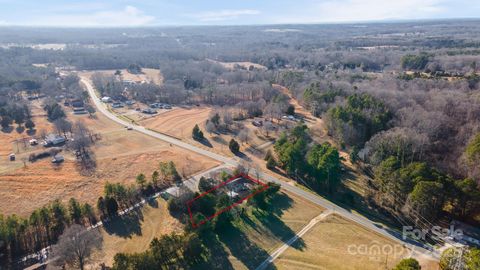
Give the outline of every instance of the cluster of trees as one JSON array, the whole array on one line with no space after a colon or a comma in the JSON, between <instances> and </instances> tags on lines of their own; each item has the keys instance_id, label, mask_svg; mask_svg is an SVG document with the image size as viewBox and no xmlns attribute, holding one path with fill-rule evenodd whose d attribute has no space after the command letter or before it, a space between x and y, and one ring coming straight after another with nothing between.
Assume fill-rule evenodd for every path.
<instances>
[{"instance_id":1,"label":"cluster of trees","mask_svg":"<svg viewBox=\"0 0 480 270\"><path fill-rule=\"evenodd\" d=\"M276 164L286 171L286 173L298 179L305 179L313 188L318 189L322 188L329 192L333 192L340 182L340 177L341 163L338 150L328 143L318 144L312 142L308 133L308 128L304 125L298 125L288 134L282 134L275 144L274 149L278 160L269 152L266 157L268 167L273 168Z\"/></svg>"},{"instance_id":2,"label":"cluster of trees","mask_svg":"<svg viewBox=\"0 0 480 270\"><path fill-rule=\"evenodd\" d=\"M224 172L220 175L221 181L203 177L199 181L198 188L201 193L208 192L199 197L199 193L193 193L188 188L180 187L175 197L171 197L168 202L168 208L173 216L178 216L182 222L187 223L187 230L195 229L190 219L187 206L187 202L191 201L193 198L197 198L193 203L189 203L193 214L193 221L197 226L201 232L205 232L213 230L220 231L231 224L235 219L235 212L239 215L244 214L247 209L242 206L239 211L225 211L208 221L207 218L213 215L221 210L231 206L236 201L227 195L227 191L225 186L212 190L216 186L233 176ZM271 201L280 189L280 185L268 181L266 190L263 186L257 185L249 192L256 194L248 200L248 206L257 209L264 210L268 209ZM234 172L234 176L241 172L246 173L244 167L239 167Z\"/></svg>"},{"instance_id":3,"label":"cluster of trees","mask_svg":"<svg viewBox=\"0 0 480 270\"><path fill-rule=\"evenodd\" d=\"M139 201L142 196L150 196L156 191L157 191L181 180L181 176L178 172L174 163L172 161L168 162L160 162L159 169L154 171L149 179L142 173L138 174L136 180L137 187L134 184L127 186L120 183L106 183L104 187L104 195L98 198L97 203L97 208L99 211L101 218L116 216L118 211L127 209Z\"/></svg>"},{"instance_id":4,"label":"cluster of trees","mask_svg":"<svg viewBox=\"0 0 480 270\"><path fill-rule=\"evenodd\" d=\"M73 224L90 225L96 223L96 216L93 207L87 203L81 204L73 198L65 205L57 200L31 213L30 217L26 218L22 218L15 215L6 216L0 215L0 253L3 254L7 261L12 261L22 254L31 253L56 242L66 227Z\"/></svg>"},{"instance_id":5,"label":"cluster of trees","mask_svg":"<svg viewBox=\"0 0 480 270\"><path fill-rule=\"evenodd\" d=\"M378 190L375 194L378 203L382 206L398 214L402 213L413 221L419 225L424 225L425 220L434 221L448 204L451 208L451 212L458 216L464 217L472 215L480 206L480 193L474 180L470 178L462 180L456 180L432 168L423 162L414 162L403 166L400 160L396 157L392 156L381 162L376 168L375 175L375 183Z\"/></svg>"},{"instance_id":6,"label":"cluster of trees","mask_svg":"<svg viewBox=\"0 0 480 270\"><path fill-rule=\"evenodd\" d=\"M463 252L458 249L454 248L449 248L442 252L440 260L440 268L443 270L453 270L459 268L456 266L460 265L463 269L467 270L471 270L480 269L480 249L472 247L463 251Z\"/></svg>"},{"instance_id":7,"label":"cluster of trees","mask_svg":"<svg viewBox=\"0 0 480 270\"><path fill-rule=\"evenodd\" d=\"M345 105L332 107L327 111L325 120L329 133L341 143L353 146L362 146L367 141L376 133L387 128L388 124L392 117L391 113L384 103L376 99L368 94L365 93L361 94L354 94L347 97Z\"/></svg>"},{"instance_id":8,"label":"cluster of trees","mask_svg":"<svg viewBox=\"0 0 480 270\"><path fill-rule=\"evenodd\" d=\"M181 234L171 233L173 234L164 235L159 238L154 238L150 244L149 248L146 252L132 254L118 253L114 256L113 270L155 269L188 269L197 264L205 260L204 256L208 256L207 250L203 245L197 234L193 232L188 232Z\"/></svg>"},{"instance_id":9,"label":"cluster of trees","mask_svg":"<svg viewBox=\"0 0 480 270\"><path fill-rule=\"evenodd\" d=\"M290 91L313 113L324 117L329 132L340 144L344 143L351 153L351 157L354 162L360 158L374 168L375 176L373 195L377 203L389 210L396 216L400 215L415 220L418 213L425 213L431 222L447 209L454 217L467 219L478 212L478 158L476 149L479 139L475 137L478 132L478 116L480 112L477 100L472 99L471 84L460 77L457 81L433 80L428 77L399 82L395 76L385 73L380 77L369 75L363 77L362 72L331 71L327 70L321 71L284 74L280 73L280 79L291 86ZM420 178L412 172L405 173L420 164L436 174L427 178ZM397 167L385 176L383 166ZM408 63L422 60L412 56ZM421 54L427 61L433 56ZM386 179L390 179L385 186L380 185ZM272 159L268 165L275 165ZM433 204L430 198L435 198Z\"/></svg>"},{"instance_id":10,"label":"cluster of trees","mask_svg":"<svg viewBox=\"0 0 480 270\"><path fill-rule=\"evenodd\" d=\"M0 125L2 129L6 130L15 122L19 128L24 124L27 129L31 130L35 127L35 123L33 122L31 113L29 108L27 104L19 102L14 102L6 100L0 100Z\"/></svg>"},{"instance_id":11,"label":"cluster of trees","mask_svg":"<svg viewBox=\"0 0 480 270\"><path fill-rule=\"evenodd\" d=\"M412 70L423 70L427 65L428 64L430 55L425 53L422 53L418 55L414 55L410 54L406 55L401 58L401 66L403 69Z\"/></svg>"},{"instance_id":12,"label":"cluster of trees","mask_svg":"<svg viewBox=\"0 0 480 270\"><path fill-rule=\"evenodd\" d=\"M44 105L44 109L47 113L48 118L50 121L54 121L58 119L64 118L66 117L65 113L62 108L56 101L52 100L50 100Z\"/></svg>"},{"instance_id":13,"label":"cluster of trees","mask_svg":"<svg viewBox=\"0 0 480 270\"><path fill-rule=\"evenodd\" d=\"M200 141L204 139L204 135L202 131L200 129L198 125L199 124L196 124L193 129L192 131L192 135L193 139Z\"/></svg>"}]
</instances>

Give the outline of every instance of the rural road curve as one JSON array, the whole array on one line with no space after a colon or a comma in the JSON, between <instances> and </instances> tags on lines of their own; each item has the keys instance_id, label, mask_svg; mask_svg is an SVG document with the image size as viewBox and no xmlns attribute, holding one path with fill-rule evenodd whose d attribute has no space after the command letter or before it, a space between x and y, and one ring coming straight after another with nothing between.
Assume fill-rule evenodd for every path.
<instances>
[{"instance_id":1,"label":"rural road curve","mask_svg":"<svg viewBox=\"0 0 480 270\"><path fill-rule=\"evenodd\" d=\"M401 233L391 229L381 226L362 216L353 213L317 195L269 175L269 174L261 174L264 180L274 182L280 184L282 188L292 193L302 197L312 202L345 218L363 226L377 233L402 244L418 253L432 258L438 260L440 254L435 250L429 250L423 245L414 241L404 240ZM180 147L224 163L229 166L236 166L240 163L235 159L226 157L195 146L189 144L177 139L170 137L166 135L149 130L142 126L138 126L118 118L115 114L108 110L107 108L97 95L92 85L88 79L81 76L81 80L85 85L90 96L98 111L113 121L125 126L130 126L137 131Z\"/></svg>"},{"instance_id":2,"label":"rural road curve","mask_svg":"<svg viewBox=\"0 0 480 270\"><path fill-rule=\"evenodd\" d=\"M294 236L285 243L280 247L269 255L269 257L261 264L255 269L258 270L262 270L264 269L290 247L294 242L300 238L307 232L312 228L319 222L324 219L328 216L334 212L331 210L326 210L318 216L313 219L303 228Z\"/></svg>"}]
</instances>

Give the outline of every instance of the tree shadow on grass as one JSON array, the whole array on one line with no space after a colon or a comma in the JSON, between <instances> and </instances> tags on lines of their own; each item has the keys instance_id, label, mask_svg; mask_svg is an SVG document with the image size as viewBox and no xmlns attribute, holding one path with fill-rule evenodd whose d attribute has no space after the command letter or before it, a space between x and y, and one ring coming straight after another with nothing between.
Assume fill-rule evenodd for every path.
<instances>
[{"instance_id":1,"label":"tree shadow on grass","mask_svg":"<svg viewBox=\"0 0 480 270\"><path fill-rule=\"evenodd\" d=\"M277 238L281 240L281 241L285 243L296 235L296 232L290 228L276 215L271 213L267 210L268 211L254 211L254 215L263 225L266 228ZM293 247L299 250L303 250L306 246L305 242L299 237L292 246Z\"/></svg>"},{"instance_id":2,"label":"tree shadow on grass","mask_svg":"<svg viewBox=\"0 0 480 270\"><path fill-rule=\"evenodd\" d=\"M27 129L27 135L32 136L36 134L37 130L35 129Z\"/></svg>"},{"instance_id":3,"label":"tree shadow on grass","mask_svg":"<svg viewBox=\"0 0 480 270\"><path fill-rule=\"evenodd\" d=\"M9 126L5 128L3 128L0 130L4 133L11 133L14 129L14 127L13 126Z\"/></svg>"},{"instance_id":4,"label":"tree shadow on grass","mask_svg":"<svg viewBox=\"0 0 480 270\"><path fill-rule=\"evenodd\" d=\"M228 259L229 255L222 244L218 239L216 234L212 232L208 232L199 236L208 251L209 256L205 262L195 265L190 268L195 269L219 269L232 270L234 269L231 263Z\"/></svg>"},{"instance_id":5,"label":"tree shadow on grass","mask_svg":"<svg viewBox=\"0 0 480 270\"><path fill-rule=\"evenodd\" d=\"M17 133L21 134L22 133L26 130L25 129L23 126L17 126L15 129Z\"/></svg>"},{"instance_id":6,"label":"tree shadow on grass","mask_svg":"<svg viewBox=\"0 0 480 270\"><path fill-rule=\"evenodd\" d=\"M235 153L236 156L248 162L251 162L252 160L252 159L242 152L237 152L239 153Z\"/></svg>"},{"instance_id":7,"label":"tree shadow on grass","mask_svg":"<svg viewBox=\"0 0 480 270\"><path fill-rule=\"evenodd\" d=\"M196 141L207 147L212 148L213 148L213 146L207 138L202 138L204 139L196 140Z\"/></svg>"},{"instance_id":8,"label":"tree shadow on grass","mask_svg":"<svg viewBox=\"0 0 480 270\"><path fill-rule=\"evenodd\" d=\"M226 145L227 143L222 137L218 136L213 136L215 137L211 137L213 141L214 141L221 144Z\"/></svg>"},{"instance_id":9,"label":"tree shadow on grass","mask_svg":"<svg viewBox=\"0 0 480 270\"><path fill-rule=\"evenodd\" d=\"M250 241L245 233L241 230L234 226L230 226L232 227L227 228L222 232L218 235L219 240L227 246L230 251L232 255L242 262L248 269L254 269L260 265L263 261L269 257L269 255L266 251Z\"/></svg>"},{"instance_id":10,"label":"tree shadow on grass","mask_svg":"<svg viewBox=\"0 0 480 270\"><path fill-rule=\"evenodd\" d=\"M104 225L104 228L107 233L111 235L116 235L123 238L130 238L134 235L138 236L142 235L141 222L143 219L143 215L141 209L136 209L122 216L113 217L112 220Z\"/></svg>"},{"instance_id":11,"label":"tree shadow on grass","mask_svg":"<svg viewBox=\"0 0 480 270\"><path fill-rule=\"evenodd\" d=\"M148 205L154 208L158 208L159 205L157 199L155 198L151 198L146 200Z\"/></svg>"}]
</instances>

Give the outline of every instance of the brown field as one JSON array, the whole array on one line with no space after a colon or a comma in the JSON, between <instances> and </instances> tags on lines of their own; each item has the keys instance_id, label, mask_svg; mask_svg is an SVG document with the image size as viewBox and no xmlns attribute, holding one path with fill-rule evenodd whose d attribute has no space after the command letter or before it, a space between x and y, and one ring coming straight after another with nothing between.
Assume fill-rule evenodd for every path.
<instances>
[{"instance_id":1,"label":"brown field","mask_svg":"<svg viewBox=\"0 0 480 270\"><path fill-rule=\"evenodd\" d=\"M161 74L160 70L156 69L142 68L142 70L143 74L133 74L129 73L126 69L122 69L120 70L122 75L121 74L122 79L127 80L131 80L137 82L145 81L148 82L152 82L158 85L162 85L164 79L162 74ZM80 72L81 74L86 76L89 77L95 73L100 73L105 75L109 75L113 76L116 71L117 70L95 70L93 71L84 71Z\"/></svg>"},{"instance_id":2,"label":"brown field","mask_svg":"<svg viewBox=\"0 0 480 270\"><path fill-rule=\"evenodd\" d=\"M212 109L208 107L194 107L192 108L176 108L159 114L153 117L140 121L139 124L146 127L169 135L175 137L183 139L187 139L191 138L192 130L196 123L200 126L204 124L208 117Z\"/></svg>"},{"instance_id":3,"label":"brown field","mask_svg":"<svg viewBox=\"0 0 480 270\"><path fill-rule=\"evenodd\" d=\"M169 135L210 151L222 154L228 156L233 156L228 147L228 142L234 137L233 134L210 134L206 132L205 125L210 113L214 109L209 107L197 107L187 108L183 107L181 108L175 108L166 112L159 113L153 117L139 121L138 124L159 132ZM252 120L248 119L240 122L244 125L244 128L249 130L250 134L250 140L241 146L241 151L251 158L253 158L247 149L257 148L269 142L269 140L262 135L258 128L252 125ZM208 141L208 144L202 144L192 139L192 129L197 123ZM273 132L269 135L275 138L277 134ZM267 147L261 150L265 151Z\"/></svg>"},{"instance_id":4,"label":"brown field","mask_svg":"<svg viewBox=\"0 0 480 270\"><path fill-rule=\"evenodd\" d=\"M387 239L360 226L350 222L336 215L331 215L314 226L311 231L308 232L302 237L306 247L302 250L293 248L288 249L273 263L277 269L370 269L392 269L402 258L409 257L409 251L396 242ZM361 244L368 248L377 246L381 248L385 246L397 248L397 251L390 253L387 247L385 254L371 253L369 251L363 252ZM419 259L422 265L422 269L437 269L437 264L432 261L427 261ZM350 245L356 245L359 249L352 248L348 249Z\"/></svg>"},{"instance_id":5,"label":"brown field","mask_svg":"<svg viewBox=\"0 0 480 270\"><path fill-rule=\"evenodd\" d=\"M242 68L247 69L251 66L252 66L257 69L263 70L267 70L268 69L264 66L256 63L248 62L223 62L210 59L207 59L207 61L213 62L221 65L225 68L229 70L233 70L235 69L235 65L241 66Z\"/></svg>"},{"instance_id":6,"label":"brown field","mask_svg":"<svg viewBox=\"0 0 480 270\"><path fill-rule=\"evenodd\" d=\"M160 161L175 161L180 174L190 175L218 165L218 162L188 151L168 144L156 139L134 131L129 131L107 119L102 114L97 114L97 119L92 119L87 116L68 116L73 121L80 119L86 123L89 128L101 134L101 139L92 147L97 163L95 171L86 173L77 168L73 154L64 151L65 162L57 167L52 165L49 158L32 163L27 163L25 168L21 159L22 155L27 156L30 152L18 155L17 161L11 162L3 158L0 164L2 171L0 175L0 212L7 214L27 215L33 210L55 199L67 200L72 197L80 201L94 204L103 191L103 187L106 182L119 182L127 184L135 184L135 176L140 173L150 174L157 168ZM43 151L42 146L37 146L38 151ZM7 143L10 148L15 146L11 143Z\"/></svg>"}]
</instances>

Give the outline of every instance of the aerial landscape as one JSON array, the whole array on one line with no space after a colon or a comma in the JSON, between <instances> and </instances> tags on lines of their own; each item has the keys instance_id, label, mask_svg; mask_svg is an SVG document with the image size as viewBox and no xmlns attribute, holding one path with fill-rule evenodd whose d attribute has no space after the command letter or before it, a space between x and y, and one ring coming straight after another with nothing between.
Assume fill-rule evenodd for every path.
<instances>
[{"instance_id":1,"label":"aerial landscape","mask_svg":"<svg viewBox=\"0 0 480 270\"><path fill-rule=\"evenodd\" d=\"M0 16L0 269L127 269L309 269L480 270L480 15L480 4L473 0L446 0L387 2L376 0L354 0L244 1L237 3L217 1L90 1L4 1Z\"/></svg>"}]
</instances>

